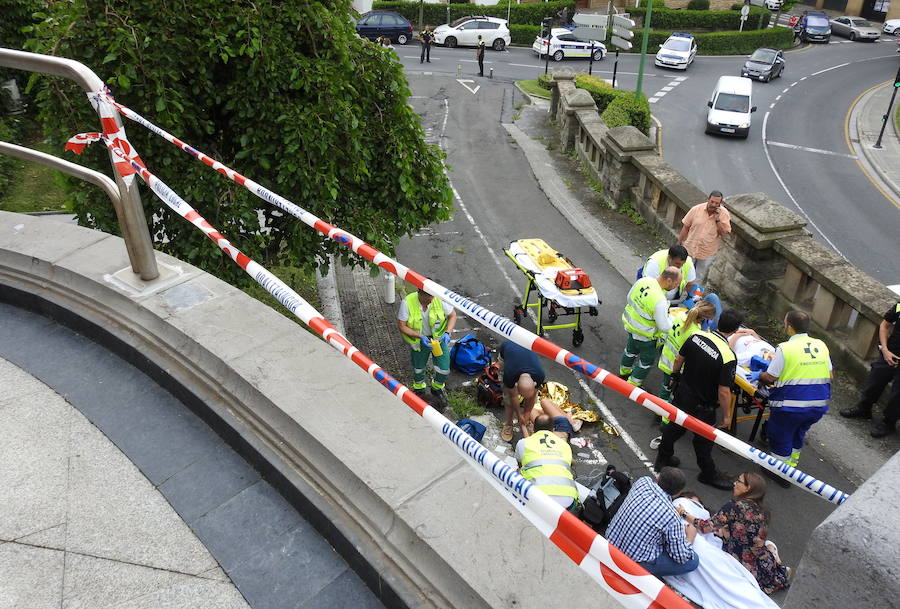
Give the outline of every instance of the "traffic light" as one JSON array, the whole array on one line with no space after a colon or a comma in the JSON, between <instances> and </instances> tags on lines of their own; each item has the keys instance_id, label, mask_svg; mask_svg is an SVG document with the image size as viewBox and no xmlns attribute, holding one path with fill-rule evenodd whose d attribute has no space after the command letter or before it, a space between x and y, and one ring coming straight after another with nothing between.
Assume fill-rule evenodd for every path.
<instances>
[{"instance_id":1,"label":"traffic light","mask_svg":"<svg viewBox=\"0 0 900 609\"><path fill-rule=\"evenodd\" d=\"M543 18L541 23L542 27L547 28L551 26L552 22L552 18L550 17L546 17L544 18Z\"/></svg>"},{"instance_id":2,"label":"traffic light","mask_svg":"<svg viewBox=\"0 0 900 609\"><path fill-rule=\"evenodd\" d=\"M897 74L896 74L894 83L894 87L900 87L900 68L898 68Z\"/></svg>"}]
</instances>

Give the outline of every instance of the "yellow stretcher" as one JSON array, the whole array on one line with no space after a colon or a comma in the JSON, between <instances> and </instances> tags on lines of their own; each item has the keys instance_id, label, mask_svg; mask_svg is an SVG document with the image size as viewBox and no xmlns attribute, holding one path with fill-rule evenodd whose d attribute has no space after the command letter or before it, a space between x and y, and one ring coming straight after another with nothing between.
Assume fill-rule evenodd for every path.
<instances>
[{"instance_id":1,"label":"yellow stretcher","mask_svg":"<svg viewBox=\"0 0 900 609\"><path fill-rule=\"evenodd\" d=\"M769 416L767 391L759 389L747 381L741 374L749 371L745 368L739 366L735 376L735 383L732 394L732 418L729 433L736 436L738 422L754 421L748 442L753 442L764 419L767 420Z\"/></svg>"},{"instance_id":2,"label":"yellow stretcher","mask_svg":"<svg viewBox=\"0 0 900 609\"><path fill-rule=\"evenodd\" d=\"M537 308L537 334L544 337L547 330L573 328L572 342L575 347L583 344L584 336L581 326L581 312L586 308L591 316L598 315L597 306L601 303L595 288L561 289L556 286L555 279L557 272L575 267L571 260L553 249L543 240L534 238L514 240L503 251L528 279L522 303L515 306L513 318L516 324L520 324L529 307ZM574 322L555 324L556 320L563 316L574 316ZM536 302L529 302L533 291L537 296ZM545 307L549 324L543 322Z\"/></svg>"}]
</instances>

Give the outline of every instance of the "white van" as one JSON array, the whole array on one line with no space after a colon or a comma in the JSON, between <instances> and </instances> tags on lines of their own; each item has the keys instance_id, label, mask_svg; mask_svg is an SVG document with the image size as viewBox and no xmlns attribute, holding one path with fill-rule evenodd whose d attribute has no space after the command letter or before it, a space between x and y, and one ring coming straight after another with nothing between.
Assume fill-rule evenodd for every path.
<instances>
[{"instance_id":1,"label":"white van","mask_svg":"<svg viewBox=\"0 0 900 609\"><path fill-rule=\"evenodd\" d=\"M706 133L719 133L739 136L744 138L748 136L751 120L751 114L758 109L752 105L752 82L749 78L734 76L721 76L718 81L707 104L709 108L707 118Z\"/></svg>"}]
</instances>

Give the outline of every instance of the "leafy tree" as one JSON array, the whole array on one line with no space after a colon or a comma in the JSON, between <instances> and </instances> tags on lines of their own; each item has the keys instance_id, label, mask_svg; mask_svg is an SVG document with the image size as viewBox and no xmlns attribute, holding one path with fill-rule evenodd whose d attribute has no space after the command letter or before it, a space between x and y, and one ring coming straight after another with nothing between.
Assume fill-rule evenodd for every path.
<instances>
[{"instance_id":1,"label":"leafy tree","mask_svg":"<svg viewBox=\"0 0 900 609\"><path fill-rule=\"evenodd\" d=\"M41 24L35 27L29 49L76 59L94 70L109 85L116 99L185 141L303 207L390 253L397 238L450 216L451 194L438 148L425 143L423 130L407 101L409 93L401 66L392 53L357 37L350 16L350 0L263 2L210 0L133 2L126 0L49 0ZM325 264L329 251L356 263L356 256L220 176L162 139L126 119L126 132L148 167L247 254L264 264L310 267ZM145 209L156 247L235 283L246 279L200 232L168 209L151 194L145 194ZM59 78L45 78L38 96L45 128L59 146L74 133L97 130L98 121L81 91ZM73 198L80 223L118 233L114 212L98 189L80 184ZM105 153L97 143L79 159L94 168L109 168Z\"/></svg>"}]
</instances>

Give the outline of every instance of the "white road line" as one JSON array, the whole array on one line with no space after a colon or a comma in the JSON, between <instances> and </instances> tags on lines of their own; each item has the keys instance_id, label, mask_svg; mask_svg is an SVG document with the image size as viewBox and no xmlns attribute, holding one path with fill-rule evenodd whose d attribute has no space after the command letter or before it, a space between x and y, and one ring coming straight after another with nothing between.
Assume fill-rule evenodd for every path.
<instances>
[{"instance_id":1,"label":"white road line","mask_svg":"<svg viewBox=\"0 0 900 609\"><path fill-rule=\"evenodd\" d=\"M777 96L776 96L775 100L776 102L781 99L782 95L781 94Z\"/></svg>"},{"instance_id":2,"label":"white road line","mask_svg":"<svg viewBox=\"0 0 900 609\"><path fill-rule=\"evenodd\" d=\"M797 85L799 83L796 81L792 83L788 86L790 87L793 87Z\"/></svg>"},{"instance_id":3,"label":"white road line","mask_svg":"<svg viewBox=\"0 0 900 609\"><path fill-rule=\"evenodd\" d=\"M664 90L660 90L662 91L658 91L655 95L655 97L662 97L666 95L668 93Z\"/></svg>"},{"instance_id":4,"label":"white road line","mask_svg":"<svg viewBox=\"0 0 900 609\"><path fill-rule=\"evenodd\" d=\"M802 81L806 80L808 77L809 76L805 76L803 77L802 77L798 80Z\"/></svg>"},{"instance_id":5,"label":"white road line","mask_svg":"<svg viewBox=\"0 0 900 609\"><path fill-rule=\"evenodd\" d=\"M770 109L773 109L776 104L775 102L774 102L770 104Z\"/></svg>"},{"instance_id":6,"label":"white road line","mask_svg":"<svg viewBox=\"0 0 900 609\"><path fill-rule=\"evenodd\" d=\"M534 68L540 68L544 66L535 65L521 64L514 63L510 63L507 65L519 67Z\"/></svg>"},{"instance_id":7,"label":"white road line","mask_svg":"<svg viewBox=\"0 0 900 609\"><path fill-rule=\"evenodd\" d=\"M659 99L658 97L654 97L649 99L648 98L648 103L655 103L659 101Z\"/></svg>"},{"instance_id":8,"label":"white road line","mask_svg":"<svg viewBox=\"0 0 900 609\"><path fill-rule=\"evenodd\" d=\"M850 62L846 62L846 63L841 64L828 68L815 72L809 75L810 76L814 76L836 69L843 67L844 67L850 64Z\"/></svg>"},{"instance_id":9,"label":"white road line","mask_svg":"<svg viewBox=\"0 0 900 609\"><path fill-rule=\"evenodd\" d=\"M820 149L784 143L772 141L766 141L767 144L774 146L803 151L816 153L826 155L841 157L855 160L859 157L855 155L845 153L841 153Z\"/></svg>"},{"instance_id":10,"label":"white road line","mask_svg":"<svg viewBox=\"0 0 900 609\"><path fill-rule=\"evenodd\" d=\"M806 218L809 223L836 252L843 257L843 255L833 242L823 233L803 209L799 204L787 187L776 168L768 149L766 133L767 127L767 122L770 114L768 111L764 117L762 128L762 137L764 152L771 169L775 175L780 184L787 195L797 208Z\"/></svg>"},{"instance_id":11,"label":"white road line","mask_svg":"<svg viewBox=\"0 0 900 609\"><path fill-rule=\"evenodd\" d=\"M687 79L687 77L685 76L678 76L680 77L675 77L675 81L681 82Z\"/></svg>"},{"instance_id":12,"label":"white road line","mask_svg":"<svg viewBox=\"0 0 900 609\"><path fill-rule=\"evenodd\" d=\"M784 94L788 92L789 90L789 88L785 88L784 90L783 88L782 94Z\"/></svg>"},{"instance_id":13,"label":"white road line","mask_svg":"<svg viewBox=\"0 0 900 609\"><path fill-rule=\"evenodd\" d=\"M672 90L673 90L674 87L672 86L666 86L661 89L662 92L668 92Z\"/></svg>"}]
</instances>

